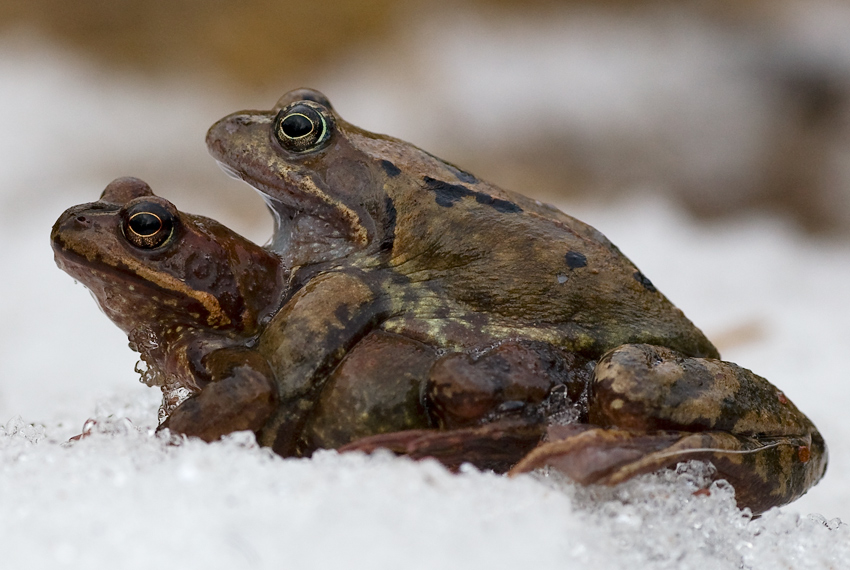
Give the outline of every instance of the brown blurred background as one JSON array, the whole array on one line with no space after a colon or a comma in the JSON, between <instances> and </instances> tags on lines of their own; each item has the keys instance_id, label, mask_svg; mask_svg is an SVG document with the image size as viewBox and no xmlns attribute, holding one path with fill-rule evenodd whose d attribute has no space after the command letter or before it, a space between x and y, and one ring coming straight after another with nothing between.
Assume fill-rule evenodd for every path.
<instances>
[{"instance_id":1,"label":"brown blurred background","mask_svg":"<svg viewBox=\"0 0 850 570\"><path fill-rule=\"evenodd\" d=\"M221 114L246 107L270 107L281 93L306 84L326 91L343 116L365 128L405 138L506 187L551 200L567 197L612 198L627 192L663 192L704 217L762 210L787 215L812 232L848 233L850 219L850 3L828 0L745 0L672 2L628 1L445 1L396 3L385 0L310 2L241 0L0 0L0 36L28 34L89 60L105 75L140 76L145 84L185 82L211 86L210 95L228 106ZM147 165L180 193L201 185L213 196L227 195L230 183L172 150L165 156L140 150L109 162L109 173ZM199 148L202 131L190 143Z\"/></svg>"}]
</instances>

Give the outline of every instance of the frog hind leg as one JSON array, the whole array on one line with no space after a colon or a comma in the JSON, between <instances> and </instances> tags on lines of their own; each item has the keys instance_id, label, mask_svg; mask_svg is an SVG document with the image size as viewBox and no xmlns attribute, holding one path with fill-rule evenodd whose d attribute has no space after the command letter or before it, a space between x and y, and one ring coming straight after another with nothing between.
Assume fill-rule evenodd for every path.
<instances>
[{"instance_id":1,"label":"frog hind leg","mask_svg":"<svg viewBox=\"0 0 850 570\"><path fill-rule=\"evenodd\" d=\"M589 408L589 425L550 426L548 441L531 452L511 472L515 474L548 465L564 472L578 482L614 485L638 475L689 460L710 461L716 468L716 478L726 479L735 487L738 504L758 512L795 500L821 478L826 468L827 453L824 441L811 422L777 389L764 379L731 363L711 359L689 358L669 349L647 345L625 345L610 352L597 363Z\"/></svg>"},{"instance_id":2,"label":"frog hind leg","mask_svg":"<svg viewBox=\"0 0 850 570\"><path fill-rule=\"evenodd\" d=\"M330 374L302 433L298 448L300 455L309 455L318 448L338 448L360 438L393 432L434 427L423 403L422 393L432 364L438 357L435 349L411 339L395 334L382 331L372 331L357 343Z\"/></svg>"},{"instance_id":3,"label":"frog hind leg","mask_svg":"<svg viewBox=\"0 0 850 570\"><path fill-rule=\"evenodd\" d=\"M556 400L564 404L577 402L581 400L592 377L593 363L577 354L565 351L544 342L521 340L509 340L484 350L449 354L437 361L430 372L426 396L439 427L446 430L470 427L498 420L504 417L535 416L543 423L552 413L558 413ZM557 393L561 398L552 398Z\"/></svg>"},{"instance_id":4,"label":"frog hind leg","mask_svg":"<svg viewBox=\"0 0 850 570\"><path fill-rule=\"evenodd\" d=\"M432 416L434 429L417 429L380 434L362 438L340 447L340 451L373 451L381 447L417 459L429 457L436 459L451 469L457 469L462 463L470 463L481 469L505 472L537 445L545 434L552 392L557 389L560 399L577 400L583 394L592 371L587 360L539 342L511 340L483 350L454 353L441 357L430 369L423 399Z\"/></svg>"},{"instance_id":5,"label":"frog hind leg","mask_svg":"<svg viewBox=\"0 0 850 570\"><path fill-rule=\"evenodd\" d=\"M545 427L541 422L518 418L506 418L498 421L480 426L448 430L424 429L395 432L362 438L339 448L339 452L360 451L371 453L379 449L387 449L399 455L404 455L414 459L434 458L451 470L457 470L463 463L469 463L480 469L504 473L539 443L545 432Z\"/></svg>"}]
</instances>

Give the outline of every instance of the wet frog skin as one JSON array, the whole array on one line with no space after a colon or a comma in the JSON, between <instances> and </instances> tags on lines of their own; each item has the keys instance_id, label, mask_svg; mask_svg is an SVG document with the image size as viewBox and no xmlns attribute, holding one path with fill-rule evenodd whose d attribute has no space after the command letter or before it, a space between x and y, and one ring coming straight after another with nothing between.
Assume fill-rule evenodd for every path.
<instances>
[{"instance_id":1,"label":"wet frog skin","mask_svg":"<svg viewBox=\"0 0 850 570\"><path fill-rule=\"evenodd\" d=\"M210 441L237 430L260 430L278 404L275 376L259 341L269 321L291 295L286 283L289 271L277 255L250 242L211 219L179 212L170 202L154 195L147 184L135 178L120 178L109 184L98 201L73 207L61 215L52 229L51 240L58 266L88 287L105 314L128 335L132 349L139 351L148 368L142 380L163 390L163 403L160 410L161 427ZM327 447L332 438L340 446L358 437L393 430L428 428L434 424L423 408L420 393L437 352L430 346L377 330L361 340L326 378L327 391L311 420L312 440ZM322 417L325 410L333 419Z\"/></svg>"},{"instance_id":2,"label":"wet frog skin","mask_svg":"<svg viewBox=\"0 0 850 570\"><path fill-rule=\"evenodd\" d=\"M231 432L246 429L259 432L280 404L277 389L277 371L271 367L264 334L276 335L270 320L292 298L287 283L289 270L277 255L252 243L212 220L179 212L169 201L156 197L145 182L131 178L113 180L97 202L71 207L56 222L50 237L58 266L88 287L106 315L122 329L148 366L142 380L163 390L160 428L211 441ZM537 443L543 435L542 410L535 417L504 422L493 427L454 431L452 437L463 439L465 446L458 450L432 434L442 423L472 425L468 419L443 419L425 397L430 372L440 360L452 365L435 347L389 332L374 330L358 341L332 370L326 371L314 410L298 435L304 443L303 454L320 447L340 447L361 438L407 430L407 434L427 432L445 464L456 465L471 459L481 466L505 471ZM507 396L524 393L523 381L530 375L511 377ZM534 377L533 396L540 400L550 391ZM487 404L493 408L505 399L491 394ZM552 383L564 381L550 374Z\"/></svg>"},{"instance_id":3,"label":"wet frog skin","mask_svg":"<svg viewBox=\"0 0 850 570\"><path fill-rule=\"evenodd\" d=\"M57 265L87 287L106 315L129 336L131 348L140 352L149 369L143 380L162 388L164 397L159 419L180 424L198 400L210 401L204 421L196 424L190 433L210 440L235 430L258 429L278 400L266 361L247 346L256 340L262 323L272 316L286 290L286 272L277 257L211 220L178 212L170 202L155 196L145 182L130 177L111 182L97 202L76 206L63 213L52 228L51 239ZM220 391L228 392L226 397L214 397ZM189 396L196 396L178 407Z\"/></svg>"},{"instance_id":4,"label":"wet frog skin","mask_svg":"<svg viewBox=\"0 0 850 570\"><path fill-rule=\"evenodd\" d=\"M467 362L447 372L448 360L441 359L432 366L424 398L437 417L438 431L413 429L348 444L357 449L384 447L412 455L451 455L473 442L494 442L541 422L541 390L581 384L587 365L593 372L577 402L579 424L569 429L548 428L547 440L514 469L520 471L543 465L557 465L582 483L615 482L690 458L709 460L737 487L739 498L756 511L793 500L821 478L826 466L826 448L818 431L775 387L749 371L722 361L713 345L620 251L595 229L551 207L494 186L403 141L362 130L343 121L320 92L302 89L285 94L272 110L236 112L213 125L206 136L209 150L228 173L247 182L264 196L277 222L271 246L291 269L288 284L292 297L275 316L259 342L275 372L279 405L258 434L259 441L285 456L306 454L313 447L307 434L326 389L327 375L363 337L380 330L439 349ZM521 370L527 371L518 394L501 396ZM489 368L503 370L495 376L477 372ZM506 365L491 366L500 357Z\"/></svg>"}]
</instances>

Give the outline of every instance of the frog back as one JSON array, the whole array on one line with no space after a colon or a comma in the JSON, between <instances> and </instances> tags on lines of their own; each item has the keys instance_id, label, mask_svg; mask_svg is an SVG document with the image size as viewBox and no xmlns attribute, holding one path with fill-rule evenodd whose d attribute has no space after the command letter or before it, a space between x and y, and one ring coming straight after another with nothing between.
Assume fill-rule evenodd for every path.
<instances>
[{"instance_id":1,"label":"frog back","mask_svg":"<svg viewBox=\"0 0 850 570\"><path fill-rule=\"evenodd\" d=\"M694 356L718 357L718 352L698 328L654 286L650 280L598 230L554 208L514 192L503 190L422 151L412 160L410 145L384 140L382 147L386 170L396 176L388 176L385 188L395 211L390 268L406 278L409 288L422 291L424 297L443 295L457 314L469 311L486 316L488 322L521 331L595 357L620 344L639 342L666 346ZM412 309L426 319L434 312L432 302Z\"/></svg>"}]
</instances>

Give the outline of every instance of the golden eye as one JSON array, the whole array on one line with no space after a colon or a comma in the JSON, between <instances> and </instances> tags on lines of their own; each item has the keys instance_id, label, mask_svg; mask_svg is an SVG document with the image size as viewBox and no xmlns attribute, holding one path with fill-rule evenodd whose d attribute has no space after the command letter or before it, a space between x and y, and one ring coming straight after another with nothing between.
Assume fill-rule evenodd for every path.
<instances>
[{"instance_id":1,"label":"golden eye","mask_svg":"<svg viewBox=\"0 0 850 570\"><path fill-rule=\"evenodd\" d=\"M145 249L153 249L161 246L166 243L173 233L176 218L174 214L158 203L152 202L140 202L130 207L122 217L122 229L124 235L130 243L137 247Z\"/></svg>"},{"instance_id":2,"label":"golden eye","mask_svg":"<svg viewBox=\"0 0 850 570\"><path fill-rule=\"evenodd\" d=\"M282 146L287 150L298 153L307 152L320 149L330 139L330 131L325 111L317 103L302 101L290 105L282 109L278 114L275 121L275 136Z\"/></svg>"}]
</instances>

